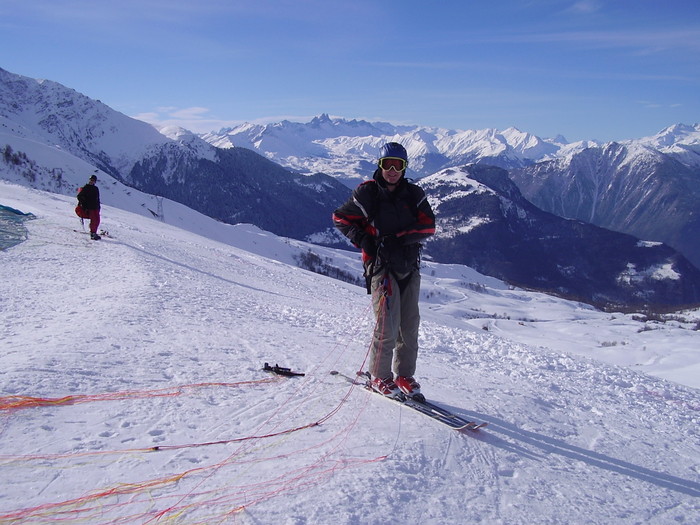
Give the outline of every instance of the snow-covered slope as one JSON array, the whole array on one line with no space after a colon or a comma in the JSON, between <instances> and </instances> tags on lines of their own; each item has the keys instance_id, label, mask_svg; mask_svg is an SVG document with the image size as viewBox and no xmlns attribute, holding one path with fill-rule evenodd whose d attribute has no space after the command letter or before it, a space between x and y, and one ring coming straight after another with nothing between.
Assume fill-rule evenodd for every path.
<instances>
[{"instance_id":1,"label":"snow-covered slope","mask_svg":"<svg viewBox=\"0 0 700 525\"><path fill-rule=\"evenodd\" d=\"M419 376L429 397L470 418L489 420L491 426L477 435L456 433L328 375L330 370L357 371L365 359L373 320L364 289L290 266L294 254L311 246L278 238L249 226L226 226L196 214L189 217L224 243L106 205L103 224L113 235L97 243L77 232L70 198L0 182L0 203L37 216L27 223L28 240L0 254L1 339L0 522L49 523L278 523L282 524L418 522L427 524L636 523L696 523L700 517L700 391L637 372L635 367L679 380L697 381L697 332L682 323L646 324L537 294L510 289L465 267L430 265L424 269ZM266 361L307 373L296 379L274 378L259 370ZM352 268L358 255L312 247L336 265ZM629 368L599 362L629 360Z\"/></svg>"}]
</instances>

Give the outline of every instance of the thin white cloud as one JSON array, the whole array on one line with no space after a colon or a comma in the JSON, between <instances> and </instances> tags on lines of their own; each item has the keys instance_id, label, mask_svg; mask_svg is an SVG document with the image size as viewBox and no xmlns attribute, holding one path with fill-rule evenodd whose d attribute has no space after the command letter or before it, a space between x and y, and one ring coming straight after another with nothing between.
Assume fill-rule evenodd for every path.
<instances>
[{"instance_id":1,"label":"thin white cloud","mask_svg":"<svg viewBox=\"0 0 700 525\"><path fill-rule=\"evenodd\" d=\"M210 110L204 107L192 107L188 108L178 109L174 108L170 112L170 117L175 118L190 120L206 119L206 114L208 114Z\"/></svg>"},{"instance_id":2,"label":"thin white cloud","mask_svg":"<svg viewBox=\"0 0 700 525\"><path fill-rule=\"evenodd\" d=\"M683 106L683 104L677 103L663 103L644 100L638 100L636 103L646 108L653 109L659 109L678 108Z\"/></svg>"},{"instance_id":3,"label":"thin white cloud","mask_svg":"<svg viewBox=\"0 0 700 525\"><path fill-rule=\"evenodd\" d=\"M195 106L186 108L180 108L172 107L158 107L153 111L130 115L131 117L148 123L159 129L168 126L177 126L196 133L205 133L235 126L245 123L254 124L268 124L288 120L298 122L307 122L316 116L301 115L277 115L246 120L242 119L222 119L209 115L210 111L208 108Z\"/></svg>"},{"instance_id":4,"label":"thin white cloud","mask_svg":"<svg viewBox=\"0 0 700 525\"><path fill-rule=\"evenodd\" d=\"M595 13L601 10L602 6L600 2L596 0L582 0L576 2L571 6L565 10L566 13L587 15L593 13Z\"/></svg>"},{"instance_id":5,"label":"thin white cloud","mask_svg":"<svg viewBox=\"0 0 700 525\"><path fill-rule=\"evenodd\" d=\"M494 43L557 43L582 44L590 47L603 48L636 48L650 50L667 50L671 49L686 50L700 50L700 28L690 28L690 29L660 30L653 31L645 30L576 31L562 32L510 34L505 35L484 37L483 41Z\"/></svg>"}]
</instances>

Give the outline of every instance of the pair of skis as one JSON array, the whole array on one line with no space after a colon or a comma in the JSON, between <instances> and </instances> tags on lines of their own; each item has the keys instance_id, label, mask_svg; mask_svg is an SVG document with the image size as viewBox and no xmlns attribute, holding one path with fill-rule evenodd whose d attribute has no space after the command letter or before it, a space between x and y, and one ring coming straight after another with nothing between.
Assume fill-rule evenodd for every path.
<instances>
[{"instance_id":1,"label":"pair of skis","mask_svg":"<svg viewBox=\"0 0 700 525\"><path fill-rule=\"evenodd\" d=\"M386 399L400 404L427 416L451 428L459 431L466 430L475 432L489 424L485 422L475 422L467 420L456 414L425 399L421 393L413 397L409 397L402 393L394 397L385 396L372 389L370 385L371 378L368 372L357 372L358 378L353 378L337 371L332 371L330 375L336 375L341 377L354 384L361 384L365 389Z\"/></svg>"},{"instance_id":2,"label":"pair of skis","mask_svg":"<svg viewBox=\"0 0 700 525\"><path fill-rule=\"evenodd\" d=\"M107 230L101 229L103 230L99 230L98 234L102 237L110 238L114 238ZM81 230L75 229L73 231L77 233L85 234L89 235L91 232L85 230Z\"/></svg>"}]
</instances>

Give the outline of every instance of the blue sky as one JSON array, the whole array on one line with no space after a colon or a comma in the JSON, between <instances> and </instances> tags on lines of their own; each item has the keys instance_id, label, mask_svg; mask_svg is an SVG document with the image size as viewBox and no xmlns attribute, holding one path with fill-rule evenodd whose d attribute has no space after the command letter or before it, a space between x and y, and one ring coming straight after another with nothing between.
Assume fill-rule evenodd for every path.
<instances>
[{"instance_id":1,"label":"blue sky","mask_svg":"<svg viewBox=\"0 0 700 525\"><path fill-rule=\"evenodd\" d=\"M700 121L700 3L696 0L559 0L485 1L251 0L0 0L0 67L17 74L57 81L128 115L161 124L177 124L200 133L244 122L306 121L318 114L455 129L516 128L547 138L561 133L569 140L621 140L651 135L675 123L693 124Z\"/></svg>"}]
</instances>

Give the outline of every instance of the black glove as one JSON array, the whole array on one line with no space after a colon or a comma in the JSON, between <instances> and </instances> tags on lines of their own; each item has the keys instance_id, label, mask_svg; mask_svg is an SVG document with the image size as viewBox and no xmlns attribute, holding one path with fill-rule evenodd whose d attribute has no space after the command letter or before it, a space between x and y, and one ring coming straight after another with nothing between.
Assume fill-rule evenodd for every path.
<instances>
[{"instance_id":1,"label":"black glove","mask_svg":"<svg viewBox=\"0 0 700 525\"><path fill-rule=\"evenodd\" d=\"M368 234L364 234L360 240L359 246L370 258L375 258L377 254L377 246L375 240L373 236Z\"/></svg>"}]
</instances>

